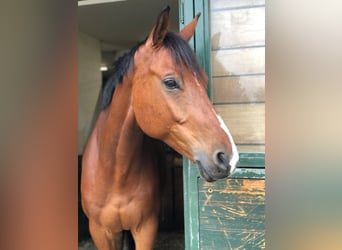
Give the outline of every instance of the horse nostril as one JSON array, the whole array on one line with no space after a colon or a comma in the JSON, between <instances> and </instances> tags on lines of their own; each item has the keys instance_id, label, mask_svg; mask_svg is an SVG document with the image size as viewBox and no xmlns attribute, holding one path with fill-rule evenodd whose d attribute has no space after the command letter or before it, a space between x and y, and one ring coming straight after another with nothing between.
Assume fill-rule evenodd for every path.
<instances>
[{"instance_id":1,"label":"horse nostril","mask_svg":"<svg viewBox=\"0 0 342 250\"><path fill-rule=\"evenodd\" d=\"M219 163L220 163L224 164L225 160L225 154L221 152L220 151L217 155L217 156Z\"/></svg>"},{"instance_id":2,"label":"horse nostril","mask_svg":"<svg viewBox=\"0 0 342 250\"><path fill-rule=\"evenodd\" d=\"M218 162L222 164L227 165L228 163L228 159L225 153L221 152L220 151L217 155Z\"/></svg>"},{"instance_id":3,"label":"horse nostril","mask_svg":"<svg viewBox=\"0 0 342 250\"><path fill-rule=\"evenodd\" d=\"M229 166L229 159L227 155L223 152L218 152L216 155L217 162L219 167L223 170L227 170Z\"/></svg>"}]
</instances>

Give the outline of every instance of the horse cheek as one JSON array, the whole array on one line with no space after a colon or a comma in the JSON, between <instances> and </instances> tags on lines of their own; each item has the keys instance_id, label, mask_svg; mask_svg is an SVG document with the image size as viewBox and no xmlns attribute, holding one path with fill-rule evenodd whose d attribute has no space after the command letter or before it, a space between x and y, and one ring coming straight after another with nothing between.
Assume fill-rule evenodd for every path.
<instances>
[{"instance_id":1,"label":"horse cheek","mask_svg":"<svg viewBox=\"0 0 342 250\"><path fill-rule=\"evenodd\" d=\"M137 94L133 96L134 111L138 125L142 129L144 133L153 138L157 139L161 139L166 136L166 131L164 123L165 122L163 118L165 114L165 109L164 111L161 105L157 109L158 105L151 105L151 102L158 103L158 100L155 99L155 97L147 93L146 92L144 96L138 89Z\"/></svg>"}]
</instances>

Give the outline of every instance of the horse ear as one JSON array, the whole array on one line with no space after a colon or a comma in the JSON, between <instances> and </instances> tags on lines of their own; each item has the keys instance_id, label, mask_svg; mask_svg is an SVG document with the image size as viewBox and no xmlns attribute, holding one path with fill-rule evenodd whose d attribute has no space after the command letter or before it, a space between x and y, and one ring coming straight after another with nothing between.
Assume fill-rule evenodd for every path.
<instances>
[{"instance_id":1,"label":"horse ear","mask_svg":"<svg viewBox=\"0 0 342 250\"><path fill-rule=\"evenodd\" d=\"M179 34L184 40L189 41L194 34L198 20L201 14L202 13L198 13L192 21L179 32Z\"/></svg>"},{"instance_id":2,"label":"horse ear","mask_svg":"<svg viewBox=\"0 0 342 250\"><path fill-rule=\"evenodd\" d=\"M157 19L157 23L156 24L152 30L146 42L146 44L152 45L152 47L156 47L157 48L161 46L165 37L168 32L169 28L169 14L170 8L168 5L159 15Z\"/></svg>"}]
</instances>

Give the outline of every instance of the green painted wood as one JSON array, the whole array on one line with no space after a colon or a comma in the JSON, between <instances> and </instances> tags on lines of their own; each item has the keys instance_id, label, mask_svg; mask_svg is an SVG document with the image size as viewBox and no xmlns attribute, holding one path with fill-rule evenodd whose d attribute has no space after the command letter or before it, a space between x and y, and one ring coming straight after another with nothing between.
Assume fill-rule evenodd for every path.
<instances>
[{"instance_id":1,"label":"green painted wood","mask_svg":"<svg viewBox=\"0 0 342 250\"><path fill-rule=\"evenodd\" d=\"M264 179L265 177L265 169L255 168L239 168L235 170L235 172L229 177L232 178L249 179Z\"/></svg>"},{"instance_id":2,"label":"green painted wood","mask_svg":"<svg viewBox=\"0 0 342 250\"><path fill-rule=\"evenodd\" d=\"M194 4L192 0L179 0L179 30L183 29L187 24L191 22L195 15L194 12ZM190 46L193 48L195 48L194 43L194 38L192 38L189 42Z\"/></svg>"},{"instance_id":3,"label":"green painted wood","mask_svg":"<svg viewBox=\"0 0 342 250\"><path fill-rule=\"evenodd\" d=\"M208 183L198 179L200 230L200 249L210 250L223 249L265 249L265 180L261 179L243 179L231 178L233 179L220 180L214 183Z\"/></svg>"},{"instance_id":4,"label":"green painted wood","mask_svg":"<svg viewBox=\"0 0 342 250\"><path fill-rule=\"evenodd\" d=\"M234 174L227 179L220 180L210 183L206 182L200 178L197 166L191 163L187 160L184 160L184 165L189 167L184 168L183 175L185 193L184 191L185 211L185 233L186 249L203 249L207 250L226 249L265 249L265 169L261 167L264 157L264 153L240 153L240 160L243 164L239 164ZM258 169L256 168L252 157L256 157ZM248 168L249 164L253 168Z\"/></svg>"},{"instance_id":5,"label":"green painted wood","mask_svg":"<svg viewBox=\"0 0 342 250\"><path fill-rule=\"evenodd\" d=\"M243 153L243 152L239 154L240 158L240 159L237 166L239 168L243 167L254 168L265 168L265 154L263 153L259 153L255 152L251 153Z\"/></svg>"},{"instance_id":6,"label":"green painted wood","mask_svg":"<svg viewBox=\"0 0 342 250\"><path fill-rule=\"evenodd\" d=\"M194 181L194 178L198 180L198 173L197 166L193 164L187 159L183 157L183 175L184 209L184 220L185 242L185 248L191 250L195 250L199 249L199 216L198 211L199 213L198 202L198 190L197 181Z\"/></svg>"},{"instance_id":7,"label":"green painted wood","mask_svg":"<svg viewBox=\"0 0 342 250\"><path fill-rule=\"evenodd\" d=\"M199 18L196 29L195 38L194 36L195 44L195 52L200 64L207 74L208 76L208 86L207 93L210 99L213 100L212 95L212 75L210 62L211 54L211 43L209 25L209 8L208 1L198 0L194 0L194 14L201 13L201 17Z\"/></svg>"}]
</instances>

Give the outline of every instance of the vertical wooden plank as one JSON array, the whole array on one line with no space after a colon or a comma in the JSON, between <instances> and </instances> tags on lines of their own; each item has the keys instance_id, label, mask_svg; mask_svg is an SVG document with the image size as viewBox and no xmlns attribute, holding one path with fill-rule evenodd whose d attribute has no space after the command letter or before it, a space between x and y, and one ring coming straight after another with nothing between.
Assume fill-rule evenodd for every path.
<instances>
[{"instance_id":1,"label":"vertical wooden plank","mask_svg":"<svg viewBox=\"0 0 342 250\"><path fill-rule=\"evenodd\" d=\"M193 1L191 0L179 0L179 11L180 15L179 30L182 30L186 25L186 24L190 23L194 16L194 11ZM194 38L192 38L189 42L190 45L193 49L194 47Z\"/></svg>"},{"instance_id":2,"label":"vertical wooden plank","mask_svg":"<svg viewBox=\"0 0 342 250\"><path fill-rule=\"evenodd\" d=\"M212 100L211 68L210 61L211 54L210 52L211 48L211 44L209 24L209 9L208 2L201 0L194 0L194 14L202 13L196 28L195 38L195 51L196 55L199 60L201 67L204 69L208 76L208 87L207 92L210 99Z\"/></svg>"},{"instance_id":3,"label":"vertical wooden plank","mask_svg":"<svg viewBox=\"0 0 342 250\"><path fill-rule=\"evenodd\" d=\"M211 46L212 48L211 41L210 30L210 26L209 19L210 21L209 6L209 1L203 1L203 9L204 33L205 43L204 52L206 55L206 61L205 70L208 76L208 90L207 90L209 98L212 102L213 98L213 90L212 77L211 58Z\"/></svg>"},{"instance_id":4,"label":"vertical wooden plank","mask_svg":"<svg viewBox=\"0 0 342 250\"><path fill-rule=\"evenodd\" d=\"M192 165L188 159L184 158L183 161L183 174L184 196L184 204L185 238L185 248L188 250L199 250L199 231L198 198L198 192L197 179L198 174L197 167L198 166Z\"/></svg>"}]
</instances>

